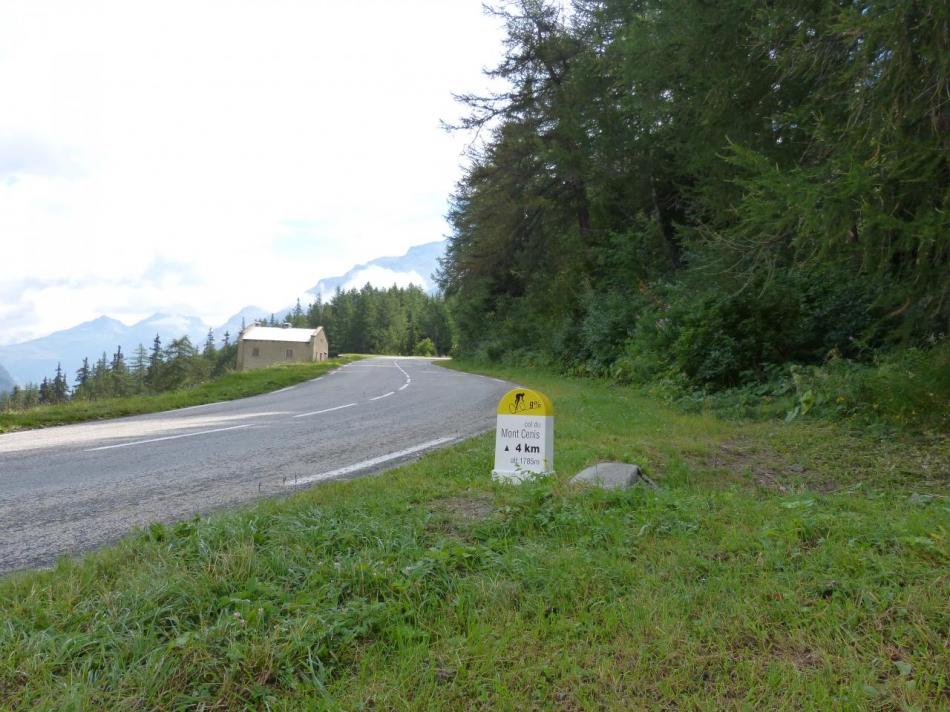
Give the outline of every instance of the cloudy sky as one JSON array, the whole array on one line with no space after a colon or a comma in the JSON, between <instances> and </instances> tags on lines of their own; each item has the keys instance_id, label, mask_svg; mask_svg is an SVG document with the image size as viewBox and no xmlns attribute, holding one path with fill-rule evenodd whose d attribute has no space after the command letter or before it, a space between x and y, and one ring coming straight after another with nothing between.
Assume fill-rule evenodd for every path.
<instances>
[{"instance_id":1,"label":"cloudy sky","mask_svg":"<svg viewBox=\"0 0 950 712\"><path fill-rule=\"evenodd\" d=\"M340 274L356 263L444 237L446 197L459 177L467 136L442 132L438 121L456 119L461 111L450 93L485 89L482 68L496 63L501 35L497 21L482 14L480 0L283 0L93 1L2 0L0 16L0 343L21 341L106 314L130 323L157 311L187 312L217 324L246 304L278 309L324 277Z\"/></svg>"}]
</instances>

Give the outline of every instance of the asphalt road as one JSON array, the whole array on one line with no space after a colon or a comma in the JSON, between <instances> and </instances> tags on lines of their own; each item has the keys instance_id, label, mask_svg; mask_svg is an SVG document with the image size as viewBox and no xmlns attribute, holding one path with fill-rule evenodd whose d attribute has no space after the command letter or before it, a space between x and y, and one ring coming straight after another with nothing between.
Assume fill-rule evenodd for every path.
<instances>
[{"instance_id":1,"label":"asphalt road","mask_svg":"<svg viewBox=\"0 0 950 712\"><path fill-rule=\"evenodd\" d=\"M155 414L0 435L0 572L49 565L63 553L76 553L110 542L139 526L182 519L214 509L281 494L322 481L373 472L493 427L497 400L511 386L499 380L443 369L426 360L377 358L355 362L315 380L265 395Z\"/></svg>"}]
</instances>

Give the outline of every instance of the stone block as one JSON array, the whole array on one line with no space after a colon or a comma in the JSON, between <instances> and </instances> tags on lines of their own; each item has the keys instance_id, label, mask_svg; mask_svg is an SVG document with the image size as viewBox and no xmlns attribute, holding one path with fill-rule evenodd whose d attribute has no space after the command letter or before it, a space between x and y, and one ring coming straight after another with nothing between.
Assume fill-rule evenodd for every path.
<instances>
[{"instance_id":1,"label":"stone block","mask_svg":"<svg viewBox=\"0 0 950 712\"><path fill-rule=\"evenodd\" d=\"M654 489L658 488L656 484L646 476L638 465L618 462L600 462L581 471L570 480L571 484L575 484L600 487L606 489L624 489L637 485L643 485Z\"/></svg>"}]
</instances>

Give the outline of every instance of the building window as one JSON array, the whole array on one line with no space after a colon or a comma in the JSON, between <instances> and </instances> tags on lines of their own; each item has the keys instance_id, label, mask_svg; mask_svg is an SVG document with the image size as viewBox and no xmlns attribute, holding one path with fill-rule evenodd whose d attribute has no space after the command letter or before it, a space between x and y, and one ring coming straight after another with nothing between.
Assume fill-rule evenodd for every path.
<instances>
[{"instance_id":1,"label":"building window","mask_svg":"<svg viewBox=\"0 0 950 712\"><path fill-rule=\"evenodd\" d=\"M293 358L293 349L290 349L290 348L286 350L286 358Z\"/></svg>"},{"instance_id":2,"label":"building window","mask_svg":"<svg viewBox=\"0 0 950 712\"><path fill-rule=\"evenodd\" d=\"M260 351L259 347L252 347L252 357L259 357L260 355Z\"/></svg>"}]
</instances>

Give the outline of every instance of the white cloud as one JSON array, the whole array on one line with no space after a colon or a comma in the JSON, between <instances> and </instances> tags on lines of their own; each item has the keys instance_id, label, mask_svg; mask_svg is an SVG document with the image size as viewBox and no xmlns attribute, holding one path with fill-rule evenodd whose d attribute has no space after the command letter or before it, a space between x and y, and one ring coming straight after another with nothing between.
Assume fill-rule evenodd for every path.
<instances>
[{"instance_id":1,"label":"white cloud","mask_svg":"<svg viewBox=\"0 0 950 712\"><path fill-rule=\"evenodd\" d=\"M450 93L482 88L481 67L495 63L500 35L496 21L482 14L479 0L365 0L349 3L283 0L266 2L58 2L34 0L3 4L0 15L0 205L0 343L38 335L106 313L129 323L155 311L186 311L216 324L249 302L276 309L290 302L307 285L379 256L443 237L445 198L457 179L466 137L442 133L438 121L459 115Z\"/></svg>"},{"instance_id":2,"label":"white cloud","mask_svg":"<svg viewBox=\"0 0 950 712\"><path fill-rule=\"evenodd\" d=\"M387 288L393 285L404 288L413 285L426 288L432 285L416 272L397 272L393 270L374 265L356 272L342 287L343 290L359 289L368 283L378 288Z\"/></svg>"}]
</instances>

